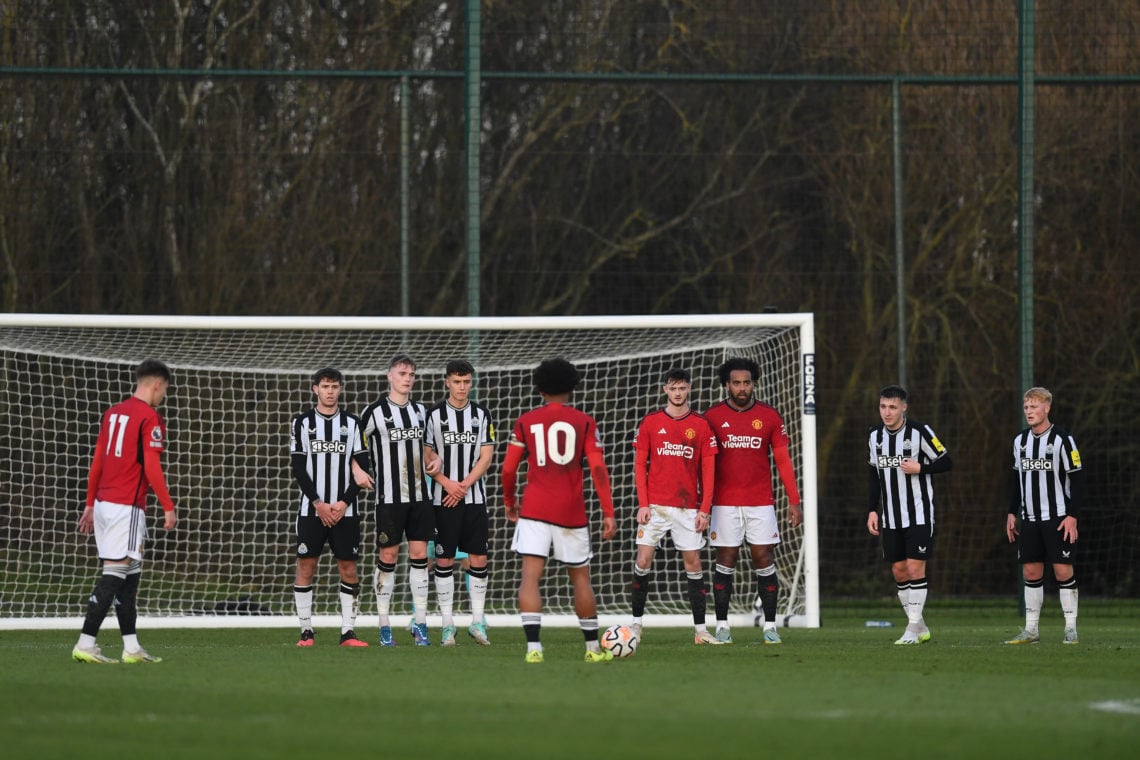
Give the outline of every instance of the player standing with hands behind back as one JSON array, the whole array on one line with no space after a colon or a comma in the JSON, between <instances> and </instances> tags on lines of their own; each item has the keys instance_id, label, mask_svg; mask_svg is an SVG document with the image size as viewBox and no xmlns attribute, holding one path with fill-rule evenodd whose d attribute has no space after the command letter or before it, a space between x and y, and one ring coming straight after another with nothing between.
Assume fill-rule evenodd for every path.
<instances>
[{"instance_id":1,"label":"player standing with hands behind back","mask_svg":"<svg viewBox=\"0 0 1140 760\"><path fill-rule=\"evenodd\" d=\"M753 396L760 371L756 361L740 357L727 359L718 369L718 377L729 397L711 407L705 414L718 440L714 494L710 525L711 546L716 547L716 563L714 573L714 601L717 619L716 638L724 643L733 643L727 617L733 588L733 579L741 545L748 542L765 619L763 637L764 645L776 645L782 642L776 628L776 612L779 588L774 547L780 540L773 496L770 453L774 460L789 501L789 525L794 528L802 523L803 515L784 422L776 409L756 401Z\"/></svg>"},{"instance_id":2,"label":"player standing with hands behind back","mask_svg":"<svg viewBox=\"0 0 1140 760\"><path fill-rule=\"evenodd\" d=\"M133 396L111 407L103 416L89 473L85 508L77 524L82 534L94 533L103 571L89 597L82 632L72 654L74 661L89 663L115 663L114 659L104 656L96 642L97 635L108 610L114 601L123 643L122 661L127 664L160 662L161 658L149 654L137 643L137 602L144 542L147 534L145 512L147 495L152 489L164 511L164 529L172 530L177 522L175 506L167 487L160 460L166 441L165 422L155 408L163 401L171 380L171 373L165 363L148 358L136 368L137 383Z\"/></svg>"},{"instance_id":3,"label":"player standing with hands behind back","mask_svg":"<svg viewBox=\"0 0 1140 760\"><path fill-rule=\"evenodd\" d=\"M907 419L908 394L901 386L889 385L879 392L879 411L882 424L869 430L869 480L867 529L873 535L882 536L883 558L891 564L899 599L908 618L907 630L894 644L911 645L928 642L932 638L923 616L927 593L926 562L932 551L935 532L932 474L950 471L953 463L947 451L929 426ZM883 505L882 522L878 510L881 501Z\"/></svg>"},{"instance_id":4,"label":"player standing with hands behind back","mask_svg":"<svg viewBox=\"0 0 1140 760\"><path fill-rule=\"evenodd\" d=\"M604 516L603 540L609 540L617 533L609 476L603 457L600 435L595 420L588 414L566 405L581 377L576 368L563 358L544 360L534 371L534 383L545 404L522 415L513 428L501 475L504 502L508 520L517 524L511 548L522 557L522 575L518 594L519 608L527 644L526 663L542 663L544 656L540 638L542 601L540 582L549 556L565 564L573 587L575 609L586 645L585 662L600 662L612 659L612 654L599 648L596 597L591 583L589 563L592 555L583 486L582 458L587 460ZM515 494L517 471L525 455L527 463L527 480L520 509Z\"/></svg>"},{"instance_id":5,"label":"player standing with hands behind back","mask_svg":"<svg viewBox=\"0 0 1140 760\"><path fill-rule=\"evenodd\" d=\"M1033 644L1039 641L1038 627L1044 598L1043 579L1045 562L1050 561L1058 585L1065 626L1063 644L1075 644L1079 641L1076 626L1078 607L1077 583L1074 572L1075 547L1078 537L1077 514L1085 499L1085 486L1080 455L1073 437L1050 422L1052 394L1046 388L1034 387L1026 391L1023 398L1023 410L1028 427L1016 436L1013 443L1014 474L1006 530L1008 541L1016 543L1024 581L1025 628L1006 644Z\"/></svg>"}]
</instances>

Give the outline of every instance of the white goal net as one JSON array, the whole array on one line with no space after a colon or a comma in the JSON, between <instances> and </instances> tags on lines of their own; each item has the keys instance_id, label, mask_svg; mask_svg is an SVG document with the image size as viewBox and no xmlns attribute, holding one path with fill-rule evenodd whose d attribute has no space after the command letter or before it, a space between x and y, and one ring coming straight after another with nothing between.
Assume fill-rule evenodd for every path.
<instances>
[{"instance_id":1,"label":"white goal net","mask_svg":"<svg viewBox=\"0 0 1140 760\"><path fill-rule=\"evenodd\" d=\"M512 529L502 509L499 473L509 431L519 415L540 402L531 382L533 368L543 359L562 355L576 364L584 377L571 403L596 417L605 444L619 526L615 540L601 542L599 510L592 485L587 483L595 551L592 572L602 614L628 616L636 505L631 441L642 415L663 404L661 377L672 366L686 367L694 376L692 406L700 412L723 397L715 368L729 356L751 356L763 369L757 395L784 415L804 504L804 527L786 530L787 501L782 488L775 488L784 541L777 552L781 581L780 624L819 626L814 397L814 340L811 314L718 315L714 316L515 318L211 318L0 315L0 349L5 369L0 486L0 626L9 621L73 619L81 615L98 567L93 539L77 533L90 459L102 411L133 392L133 367L143 358L154 357L170 365L175 379L161 408L170 432L164 467L181 518L175 531L161 531L157 508L148 509L150 534L139 601L140 615L152 618L213 617L223 626L228 618L293 619L294 531L298 492L289 466L288 425L292 415L312 405L309 376L318 367L334 365L346 374L345 406L356 414L386 391L387 359L404 350L419 364L414 397L428 405L444 396L443 369L449 359L468 358L476 368L474 397L491 410L500 439L488 479L491 521L489 613L514 614L520 564L510 551ZM669 542L658 552L648 614L688 616L683 565ZM573 615L571 591L564 573L552 566L544 583L545 613ZM315 614L336 614L336 563L325 555L316 576ZM370 579L376 558L372 495L363 495L364 541L361 576ZM755 590L751 572L738 573L733 616L752 615ZM405 567L400 567L393 612L411 612ZM373 596L362 593L362 628L375 609ZM457 615L466 609L466 594L457 592ZM706 553L706 573L711 581L712 549ZM743 551L740 570L750 569Z\"/></svg>"}]
</instances>

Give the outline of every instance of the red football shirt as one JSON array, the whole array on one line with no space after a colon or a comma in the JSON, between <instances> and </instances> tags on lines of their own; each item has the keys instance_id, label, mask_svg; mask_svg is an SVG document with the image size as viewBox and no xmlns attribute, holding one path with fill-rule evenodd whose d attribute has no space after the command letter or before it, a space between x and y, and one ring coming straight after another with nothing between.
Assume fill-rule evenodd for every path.
<instances>
[{"instance_id":1,"label":"red football shirt","mask_svg":"<svg viewBox=\"0 0 1140 760\"><path fill-rule=\"evenodd\" d=\"M163 452L166 435L165 423L158 411L142 400L133 396L111 407L103 416L88 481L87 505L92 506L95 500L145 508L147 495L153 486L164 509L175 508L163 481L160 477L153 485L147 474L145 464L146 451L150 451L153 456Z\"/></svg>"},{"instance_id":2,"label":"red football shirt","mask_svg":"<svg viewBox=\"0 0 1140 760\"><path fill-rule=\"evenodd\" d=\"M680 418L673 418L663 408L647 414L640 424L633 443L639 461L648 461L647 503L639 506L655 505L695 509L701 506L701 475L703 460L717 455L717 441L708 422L702 415L691 411Z\"/></svg>"},{"instance_id":3,"label":"red football shirt","mask_svg":"<svg viewBox=\"0 0 1140 760\"><path fill-rule=\"evenodd\" d=\"M704 414L717 438L719 449L716 461L716 477L713 504L719 506L765 506L774 504L770 453L772 448L788 447L789 441L783 419L773 407L757 402L747 409L740 412L723 401L714 405Z\"/></svg>"},{"instance_id":4,"label":"red football shirt","mask_svg":"<svg viewBox=\"0 0 1140 760\"><path fill-rule=\"evenodd\" d=\"M603 447L595 420L583 411L555 402L551 402L525 413L516 421L509 444L522 446L525 450L527 463L526 480L522 496L520 516L565 527L580 528L588 525L584 494L583 460L589 450L601 451Z\"/></svg>"}]
</instances>

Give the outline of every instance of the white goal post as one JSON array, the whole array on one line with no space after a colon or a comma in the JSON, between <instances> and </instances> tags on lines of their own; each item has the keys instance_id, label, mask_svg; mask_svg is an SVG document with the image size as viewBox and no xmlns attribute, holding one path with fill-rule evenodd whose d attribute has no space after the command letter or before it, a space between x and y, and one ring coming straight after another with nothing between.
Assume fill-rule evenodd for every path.
<instances>
[{"instance_id":1,"label":"white goal post","mask_svg":"<svg viewBox=\"0 0 1140 760\"><path fill-rule=\"evenodd\" d=\"M386 391L387 359L403 350L419 364L414 397L429 405L443 397L443 369L448 359L467 358L476 366L474 397L490 409L498 434L497 456L488 477L491 538L487 610L493 624L517 624L515 600L520 564L510 551L511 530L502 508L499 474L507 437L516 418L540 402L532 384L532 369L543 359L562 355L577 365L584 377L571 402L597 419L611 475L619 529L615 539L602 543L597 498L587 481L595 557L591 565L602 621L627 621L636 501L631 442L640 418L663 403L660 380L667 368L682 366L693 374L692 406L700 412L724 396L716 378L716 367L732 355L756 359L761 368L757 397L781 411L787 425L804 508L803 527L787 529L787 498L773 472L783 542L778 548L780 625L819 627L820 621L813 315L761 314L512 318L202 317L0 314L0 349L6 376L0 469L0 627L78 627L98 567L93 540L76 532L101 413L133 391L133 366L148 356L168 363L175 379L161 409L170 430L164 465L180 517L176 531L163 532L156 508L148 510L150 536L139 600L141 625L295 625L292 592L294 570L293 535L298 493L289 465L287 424L293 415L311 405L310 373L325 365L337 366L347 377L344 405L356 414ZM681 557L667 540L655 561L647 624L687 625L690 621ZM572 596L564 573L552 565L544 584L544 624L573 620ZM748 554L743 551L732 610L734 623L752 625L755 590ZM313 611L331 621L336 611L336 564L326 555L319 565ZM370 579L376 558L373 496L363 495L364 543L360 576ZM394 613L411 613L404 566L398 571ZM375 624L375 598L362 592L361 629ZM463 617L468 604L460 582L456 593L457 615ZM706 576L711 579L712 549L705 554Z\"/></svg>"}]
</instances>

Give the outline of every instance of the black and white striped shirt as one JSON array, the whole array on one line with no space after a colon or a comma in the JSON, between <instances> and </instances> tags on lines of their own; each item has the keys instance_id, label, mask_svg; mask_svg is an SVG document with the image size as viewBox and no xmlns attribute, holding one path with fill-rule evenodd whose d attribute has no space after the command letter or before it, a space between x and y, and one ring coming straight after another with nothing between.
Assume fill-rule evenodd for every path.
<instances>
[{"instance_id":1,"label":"black and white striped shirt","mask_svg":"<svg viewBox=\"0 0 1140 760\"><path fill-rule=\"evenodd\" d=\"M870 458L869 462L878 481L878 495L872 508L877 507L880 500L883 506L883 528L898 529L919 525L934 526L934 495L931 471L908 475L901 470L903 458L913 458L924 466L948 456L946 449L929 426L907 419L897 431L891 432L883 424L870 429L868 440Z\"/></svg>"},{"instance_id":2,"label":"black and white striped shirt","mask_svg":"<svg viewBox=\"0 0 1140 760\"><path fill-rule=\"evenodd\" d=\"M294 417L290 427L290 449L294 462L294 472L302 491L299 515L314 516L313 499L330 503L343 500L348 504L345 516L357 516L355 500L358 489L352 477L351 462L353 456L365 451L359 418L341 410L327 416L313 408ZM303 457L303 468L300 461Z\"/></svg>"},{"instance_id":3,"label":"black and white striped shirt","mask_svg":"<svg viewBox=\"0 0 1140 760\"><path fill-rule=\"evenodd\" d=\"M374 463L377 497L379 504L412 504L430 502L430 494L424 470L424 445L426 422L425 408L421 403L410 400L403 405L395 404L386 396L368 407L362 416L365 438Z\"/></svg>"},{"instance_id":4,"label":"black and white striped shirt","mask_svg":"<svg viewBox=\"0 0 1140 760\"><path fill-rule=\"evenodd\" d=\"M444 400L427 412L427 423L426 444L440 455L443 475L454 481L461 481L469 475L479 458L484 446L493 446L495 442L495 431L489 411L480 404L470 402L463 408L456 408ZM486 504L485 485L481 477L466 493L464 504ZM442 485L434 482L433 491L434 504L441 504L444 494Z\"/></svg>"},{"instance_id":5,"label":"black and white striped shirt","mask_svg":"<svg viewBox=\"0 0 1140 760\"><path fill-rule=\"evenodd\" d=\"M1061 518L1075 513L1072 488L1072 475L1082 469L1080 454L1074 440L1067 432L1053 425L1037 436L1028 428L1018 433L1013 442L1013 467L1020 485L1020 518L1034 522Z\"/></svg>"}]
</instances>

